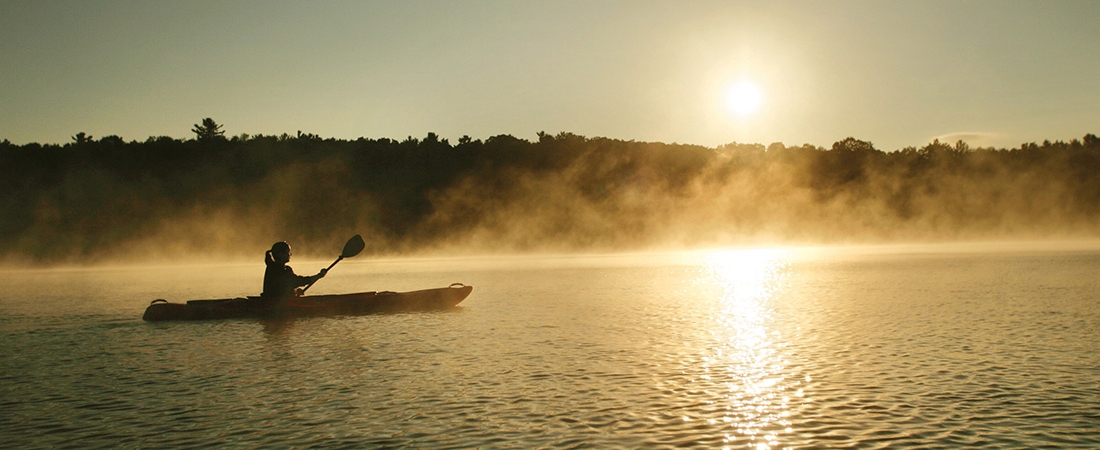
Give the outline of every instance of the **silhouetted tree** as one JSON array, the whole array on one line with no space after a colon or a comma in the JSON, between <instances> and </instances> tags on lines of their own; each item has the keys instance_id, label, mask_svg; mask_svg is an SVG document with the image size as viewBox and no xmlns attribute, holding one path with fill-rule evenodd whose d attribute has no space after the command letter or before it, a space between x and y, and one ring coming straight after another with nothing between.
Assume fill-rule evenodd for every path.
<instances>
[{"instance_id":1,"label":"silhouetted tree","mask_svg":"<svg viewBox=\"0 0 1100 450\"><path fill-rule=\"evenodd\" d=\"M1083 142L1086 147L1093 148L1100 148L1100 137L1098 137L1094 134L1086 134L1083 139Z\"/></svg>"},{"instance_id":2,"label":"silhouetted tree","mask_svg":"<svg viewBox=\"0 0 1100 450\"><path fill-rule=\"evenodd\" d=\"M195 124L192 130L196 135L196 139L200 141L210 141L218 139L224 139L224 132L222 129L223 125L217 123L210 117L203 119L202 124Z\"/></svg>"},{"instance_id":3,"label":"silhouetted tree","mask_svg":"<svg viewBox=\"0 0 1100 450\"><path fill-rule=\"evenodd\" d=\"M852 137L849 137L841 141L835 142L832 146L832 151L844 151L867 152L872 152L877 151L871 142L859 140Z\"/></svg>"},{"instance_id":4,"label":"silhouetted tree","mask_svg":"<svg viewBox=\"0 0 1100 450\"><path fill-rule=\"evenodd\" d=\"M72 135L73 142L79 145L88 143L92 142L93 136L88 135L84 132L80 132L73 136Z\"/></svg>"}]
</instances>

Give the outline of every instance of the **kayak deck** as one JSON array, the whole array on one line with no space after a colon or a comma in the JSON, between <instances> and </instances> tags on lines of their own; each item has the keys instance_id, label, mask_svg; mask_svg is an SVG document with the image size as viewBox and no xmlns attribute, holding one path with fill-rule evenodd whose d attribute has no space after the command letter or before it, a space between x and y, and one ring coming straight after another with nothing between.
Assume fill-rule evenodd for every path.
<instances>
[{"instance_id":1,"label":"kayak deck","mask_svg":"<svg viewBox=\"0 0 1100 450\"><path fill-rule=\"evenodd\" d=\"M473 287L455 283L448 287L405 292L366 292L346 294L320 295L284 298L250 297L204 300L191 300L184 303L173 303L161 299L155 300L147 307L143 316L144 321L176 321L263 317L286 317L371 314L369 313L443 309L456 306L472 292Z\"/></svg>"}]
</instances>

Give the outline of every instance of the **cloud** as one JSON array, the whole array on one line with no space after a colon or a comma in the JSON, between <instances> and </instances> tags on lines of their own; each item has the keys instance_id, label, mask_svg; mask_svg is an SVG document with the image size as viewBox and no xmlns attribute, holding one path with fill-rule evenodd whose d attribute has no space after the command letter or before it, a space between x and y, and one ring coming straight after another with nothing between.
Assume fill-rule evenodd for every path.
<instances>
[{"instance_id":1,"label":"cloud","mask_svg":"<svg viewBox=\"0 0 1100 450\"><path fill-rule=\"evenodd\" d=\"M970 131L960 131L932 137L929 141L938 140L943 143L952 144L960 140L966 143L972 148L981 147L989 147L1004 146L1003 142L1007 136L1001 133L992 132Z\"/></svg>"}]
</instances>

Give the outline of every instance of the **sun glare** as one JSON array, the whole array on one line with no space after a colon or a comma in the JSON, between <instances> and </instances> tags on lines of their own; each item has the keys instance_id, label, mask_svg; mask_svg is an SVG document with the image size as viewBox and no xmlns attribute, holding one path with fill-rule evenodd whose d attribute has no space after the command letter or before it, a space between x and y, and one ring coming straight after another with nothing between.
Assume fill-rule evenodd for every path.
<instances>
[{"instance_id":1,"label":"sun glare","mask_svg":"<svg viewBox=\"0 0 1100 450\"><path fill-rule=\"evenodd\" d=\"M755 448L778 448L781 440L792 431L793 424L789 417L799 403L790 401L790 397L801 395L802 383L796 379L785 358L783 337L775 327L774 309L789 271L787 250L781 249L739 249L713 252L706 256L704 276L717 287L720 303L713 316L717 325L712 331L718 345L707 361L704 369L719 368L707 372L711 381L727 389L712 389L715 394L713 410L723 411L722 422L727 423L742 436L737 437L726 434L729 441L746 437L749 443L756 442Z\"/></svg>"},{"instance_id":2,"label":"sun glare","mask_svg":"<svg viewBox=\"0 0 1100 450\"><path fill-rule=\"evenodd\" d=\"M749 81L742 81L729 88L726 94L726 102L729 109L740 116L745 117L752 115L759 110L763 100L763 93L759 86Z\"/></svg>"}]
</instances>

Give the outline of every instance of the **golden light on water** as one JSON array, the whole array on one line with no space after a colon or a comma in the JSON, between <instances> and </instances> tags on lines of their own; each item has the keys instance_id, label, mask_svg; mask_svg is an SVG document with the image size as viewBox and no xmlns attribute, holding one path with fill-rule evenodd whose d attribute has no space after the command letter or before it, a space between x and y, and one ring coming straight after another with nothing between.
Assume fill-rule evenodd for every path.
<instances>
[{"instance_id":1,"label":"golden light on water","mask_svg":"<svg viewBox=\"0 0 1100 450\"><path fill-rule=\"evenodd\" d=\"M787 380L784 362L778 350L784 345L778 332L772 330L772 302L786 274L788 254L785 250L763 249L714 252L705 257L701 282L712 285L719 297L714 318L715 351L704 362L711 381L725 384L721 397L713 400L725 406L724 416L711 422L727 426L724 442L733 447L764 449L780 448L780 434L792 432L790 417L792 402L797 402L802 391L798 388L802 380Z\"/></svg>"}]
</instances>

